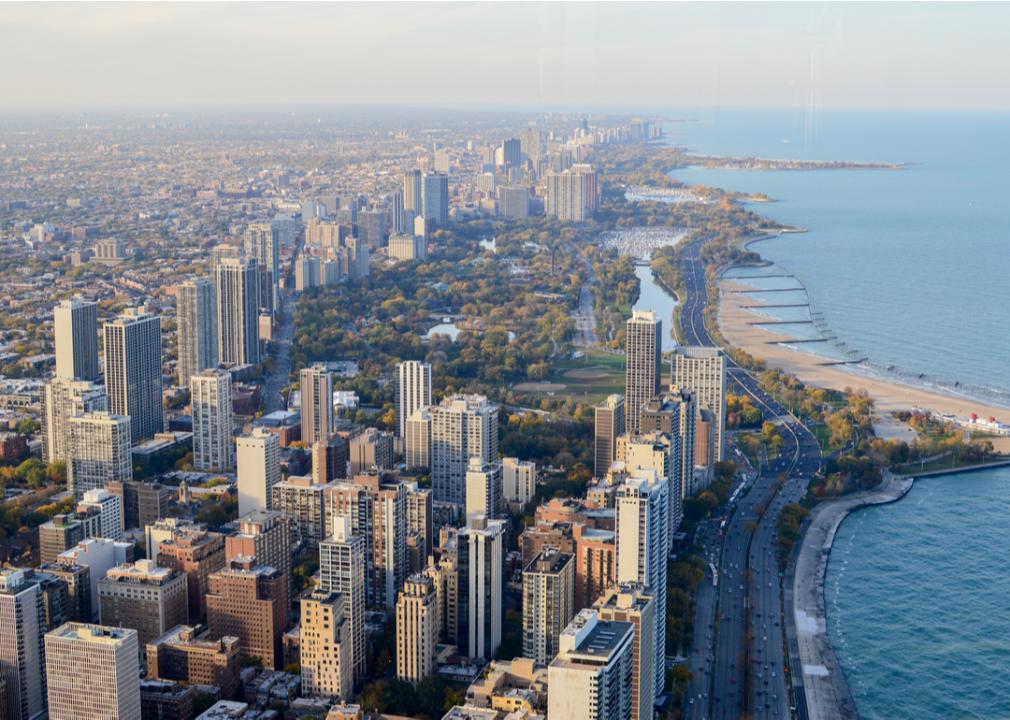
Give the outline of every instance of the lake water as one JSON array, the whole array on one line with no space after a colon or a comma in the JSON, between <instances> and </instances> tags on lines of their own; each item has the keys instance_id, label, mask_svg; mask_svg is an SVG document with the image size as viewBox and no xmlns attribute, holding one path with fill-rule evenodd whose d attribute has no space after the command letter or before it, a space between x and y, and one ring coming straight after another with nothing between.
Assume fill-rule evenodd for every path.
<instances>
[{"instance_id":1,"label":"lake water","mask_svg":"<svg viewBox=\"0 0 1010 720\"><path fill-rule=\"evenodd\" d=\"M826 590L828 632L843 667L861 716L868 719L945 720L949 718L1010 718L1010 613L1007 608L1010 586L1007 559L1010 555L1010 467L920 480L900 502L860 510L845 519L836 536L827 571Z\"/></svg>"},{"instance_id":2,"label":"lake water","mask_svg":"<svg viewBox=\"0 0 1010 720\"><path fill-rule=\"evenodd\" d=\"M665 124L669 142L703 153L784 158L917 163L903 170L747 171L688 169L674 174L683 181L770 195L776 202L749 206L755 211L782 222L810 229L809 233L784 235L752 247L803 284L823 331L835 338L836 352L851 357L866 357L877 372L913 382L944 387L1010 406L1010 224L1010 114L999 113L740 110L675 111L695 121ZM785 304L788 293L768 293L766 297Z\"/></svg>"},{"instance_id":3,"label":"lake water","mask_svg":"<svg viewBox=\"0 0 1010 720\"><path fill-rule=\"evenodd\" d=\"M633 309L642 310L652 310L662 322L662 352L671 352L676 345L673 335L673 314L677 304L676 300L660 286L656 282L650 267L645 265L636 265L635 272L640 282L640 295Z\"/></svg>"}]
</instances>

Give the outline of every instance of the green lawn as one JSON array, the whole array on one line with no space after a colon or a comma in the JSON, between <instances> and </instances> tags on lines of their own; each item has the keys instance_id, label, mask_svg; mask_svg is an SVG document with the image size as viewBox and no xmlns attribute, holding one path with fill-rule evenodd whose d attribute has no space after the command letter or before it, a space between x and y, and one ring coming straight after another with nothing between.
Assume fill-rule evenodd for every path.
<instances>
[{"instance_id":1,"label":"green lawn","mask_svg":"<svg viewBox=\"0 0 1010 720\"><path fill-rule=\"evenodd\" d=\"M553 364L551 382L563 384L567 387L555 395L561 397L570 397L580 402L595 404L600 402L610 394L624 392L625 359L623 355L617 355L597 350L591 350L581 358L558 361Z\"/></svg>"}]
</instances>

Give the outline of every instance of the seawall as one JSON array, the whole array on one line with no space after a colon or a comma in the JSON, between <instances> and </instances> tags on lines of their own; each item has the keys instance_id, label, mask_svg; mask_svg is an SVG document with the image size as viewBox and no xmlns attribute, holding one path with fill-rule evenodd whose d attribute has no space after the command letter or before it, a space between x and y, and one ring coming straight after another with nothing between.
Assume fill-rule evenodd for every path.
<instances>
[{"instance_id":1,"label":"seawall","mask_svg":"<svg viewBox=\"0 0 1010 720\"><path fill-rule=\"evenodd\" d=\"M854 720L859 717L854 700L827 634L824 583L828 560L837 529L848 514L861 507L892 502L904 496L913 485L914 478L887 475L878 488L820 504L813 511L797 557L792 589L793 605L792 611L796 630L796 640L806 708L806 716L813 720L843 719Z\"/></svg>"}]
</instances>

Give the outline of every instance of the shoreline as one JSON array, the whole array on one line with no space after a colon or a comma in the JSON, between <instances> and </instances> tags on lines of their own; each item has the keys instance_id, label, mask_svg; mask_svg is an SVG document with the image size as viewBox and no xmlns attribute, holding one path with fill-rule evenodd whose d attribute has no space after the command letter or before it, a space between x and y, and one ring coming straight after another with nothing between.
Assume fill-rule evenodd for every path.
<instances>
[{"instance_id":1,"label":"shoreline","mask_svg":"<svg viewBox=\"0 0 1010 720\"><path fill-rule=\"evenodd\" d=\"M797 555L793 575L791 616L796 630L796 645L808 718L812 720L828 720L834 718L857 720L859 715L854 698L827 632L825 593L826 572L835 536L843 521L855 511L865 507L895 502L903 498L913 487L915 478L888 474L880 487L819 504L814 510L801 538L801 547Z\"/></svg>"},{"instance_id":2,"label":"shoreline","mask_svg":"<svg viewBox=\"0 0 1010 720\"><path fill-rule=\"evenodd\" d=\"M786 576L792 576L791 589L792 605L788 609L794 632L790 640L790 655L796 650L808 717L817 720L840 718L844 720L857 720L860 716L845 675L827 631L826 590L826 574L837 531L846 519L861 509L900 501L914 488L916 480L946 475L984 471L1010 465L1010 460L901 476L887 472L879 487L819 503L814 509L801 535L799 550Z\"/></svg>"},{"instance_id":3,"label":"shoreline","mask_svg":"<svg viewBox=\"0 0 1010 720\"><path fill-rule=\"evenodd\" d=\"M874 401L875 414L889 420L892 411L921 409L967 419L973 412L982 418L995 417L1004 420L1010 419L1010 409L995 402L967 394L958 394L942 386L932 387L910 383L877 372L875 368L856 361L861 359L841 359L802 351L777 343L790 339L786 335L755 323L774 320L759 311L769 303L735 291L756 289L742 278L728 278L721 275L719 281L720 292L718 318L720 331L730 345L741 349L772 367L792 374L808 385L841 391L848 387L855 390L864 389ZM1010 437L992 438L1003 449L1010 449ZM745 245L774 237L774 234L746 240ZM806 287L801 284L797 291L806 294Z\"/></svg>"}]
</instances>

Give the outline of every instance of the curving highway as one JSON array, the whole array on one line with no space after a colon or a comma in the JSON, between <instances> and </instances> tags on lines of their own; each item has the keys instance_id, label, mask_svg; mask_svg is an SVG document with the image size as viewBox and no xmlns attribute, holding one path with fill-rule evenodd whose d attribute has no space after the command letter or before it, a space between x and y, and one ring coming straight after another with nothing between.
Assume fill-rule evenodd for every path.
<instances>
[{"instance_id":1,"label":"curving highway","mask_svg":"<svg viewBox=\"0 0 1010 720\"><path fill-rule=\"evenodd\" d=\"M707 585L696 597L695 647L689 660L692 677L686 700L686 718L783 718L798 714L805 717L805 707L796 708L795 697L803 698L789 682L789 664L785 638L781 578L776 555L776 524L781 507L801 499L811 478L821 468L821 451L815 438L804 425L760 387L757 379L727 356L728 388L749 395L767 420L777 423L784 441L778 456L763 464L749 488L738 498L722 531L706 527L703 550L718 570L718 585L713 587L710 572ZM687 345L715 345L705 325L704 313L708 303L705 272L699 253L704 240L697 240L684 247L682 273L686 291L681 310L681 341Z\"/></svg>"}]
</instances>

